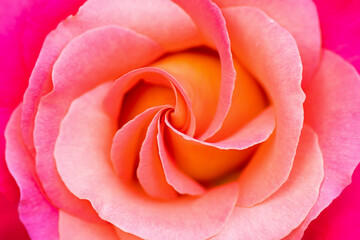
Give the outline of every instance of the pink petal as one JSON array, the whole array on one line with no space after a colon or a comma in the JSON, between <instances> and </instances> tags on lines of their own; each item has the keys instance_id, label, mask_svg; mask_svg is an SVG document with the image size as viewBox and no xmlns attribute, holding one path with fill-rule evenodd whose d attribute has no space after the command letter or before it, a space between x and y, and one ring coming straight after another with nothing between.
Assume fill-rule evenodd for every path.
<instances>
[{"instance_id":1,"label":"pink petal","mask_svg":"<svg viewBox=\"0 0 360 240\"><path fill-rule=\"evenodd\" d=\"M59 211L59 232L60 240L90 240L88 239L95 240L120 240L113 226L108 223L103 221L99 223L94 223L85 221L64 211Z\"/></svg>"},{"instance_id":2,"label":"pink petal","mask_svg":"<svg viewBox=\"0 0 360 240\"><path fill-rule=\"evenodd\" d=\"M359 16L360 12L360 3L356 0L348 0L344 1L338 0L315 0L319 15L323 43L323 47L333 51L341 56L348 61L360 72L360 48L359 44L360 38L360 20Z\"/></svg>"},{"instance_id":3,"label":"pink petal","mask_svg":"<svg viewBox=\"0 0 360 240\"><path fill-rule=\"evenodd\" d=\"M149 109L140 114L133 119L128 122L117 131L113 139L111 150L111 160L116 172L123 181L130 181L133 179L134 175L138 162L138 158L142 143L145 137L146 129L158 111L165 107L163 106L157 106ZM123 147L126 145L128 147Z\"/></svg>"},{"instance_id":4,"label":"pink petal","mask_svg":"<svg viewBox=\"0 0 360 240\"><path fill-rule=\"evenodd\" d=\"M319 137L319 142L324 158L325 178L321 188L318 201L301 226L290 235L288 239L295 239L301 237L311 220L315 219L323 209L327 207L341 192L351 181L351 176L354 170L359 163L360 131L359 120L360 122L360 78L354 67L340 57L328 50L323 50L320 67L313 80L313 83L306 88L307 98L305 105L305 120L317 133Z\"/></svg>"},{"instance_id":5,"label":"pink petal","mask_svg":"<svg viewBox=\"0 0 360 240\"><path fill-rule=\"evenodd\" d=\"M21 197L20 196L19 211L20 219L24 224L32 240L33 239L58 239L58 233L57 229L58 225L58 210L52 206L44 196L38 184L35 174L34 160L22 140L20 129L20 118L21 108L19 107L14 112L5 131L5 137L7 142L6 151L6 159L10 172L14 177L20 189Z\"/></svg>"},{"instance_id":6,"label":"pink petal","mask_svg":"<svg viewBox=\"0 0 360 240\"><path fill-rule=\"evenodd\" d=\"M169 143L164 138L164 122L158 122L158 126L157 143L159 150L159 154L166 180L177 192L181 194L198 195L204 194L205 190L203 186L187 175L182 171L178 167L167 151L166 147ZM168 119L169 114L166 114L165 118ZM182 150L186 151L185 149Z\"/></svg>"},{"instance_id":7,"label":"pink petal","mask_svg":"<svg viewBox=\"0 0 360 240\"><path fill-rule=\"evenodd\" d=\"M37 154L36 157L37 172L47 195L56 206L81 216L88 218L93 218L95 214L88 202L83 200L79 200L68 191L58 176L53 159L53 154L56 138L58 134L60 123L65 115L72 100L90 89L103 82L115 79L120 75L134 68L138 67L147 63L158 56L159 52L159 47L151 40L132 31L118 27L112 26L90 30L72 41L64 49L54 65L52 74L53 76L54 88L52 92L41 99L35 121L34 140Z\"/></svg>"},{"instance_id":8,"label":"pink petal","mask_svg":"<svg viewBox=\"0 0 360 240\"><path fill-rule=\"evenodd\" d=\"M160 121L161 117L167 109L165 109L156 113L147 130L146 135L141 147L139 164L137 170L137 175L140 185L142 186L146 193L153 197L163 199L174 199L178 196L176 192L173 187L168 184L165 177L159 154L159 148L157 144L156 137L158 133L157 126Z\"/></svg>"},{"instance_id":9,"label":"pink petal","mask_svg":"<svg viewBox=\"0 0 360 240\"><path fill-rule=\"evenodd\" d=\"M251 1L247 0L216 0L215 2L222 8L238 6L250 6L259 8L267 14L290 33L295 39L299 50L303 65L303 86L310 81L312 76L318 65L320 60L321 44L321 34L316 6L311 0L303 0L299 1L295 0L276 1L260 0L255 0Z\"/></svg>"},{"instance_id":10,"label":"pink petal","mask_svg":"<svg viewBox=\"0 0 360 240\"><path fill-rule=\"evenodd\" d=\"M189 15L193 19L199 30L205 37L210 45L215 45L219 54L221 65L221 80L219 100L214 118L208 128L199 138L200 139L204 140L214 135L220 128L229 110L231 103L232 93L234 89L236 74L233 63L230 46L230 42L226 27L226 24L220 9L211 0L195 0L191 1L181 0L174 0L177 4L183 8Z\"/></svg>"},{"instance_id":11,"label":"pink petal","mask_svg":"<svg viewBox=\"0 0 360 240\"><path fill-rule=\"evenodd\" d=\"M239 59L264 87L275 107L276 125L275 132L268 141L261 145L253 158L240 175L239 184L240 192L238 202L239 206L251 206L264 200L277 190L288 179L292 166L303 123L303 107L304 95L301 86L302 64L295 41L288 32L258 9L250 7L233 7L223 11L229 31L234 55Z\"/></svg>"},{"instance_id":12,"label":"pink petal","mask_svg":"<svg viewBox=\"0 0 360 240\"><path fill-rule=\"evenodd\" d=\"M208 238L218 233L233 209L237 196L237 185L233 183L212 190L201 197L184 197L174 201L158 201L149 197L137 187L123 182L117 177L110 163L110 150L113 136L116 130L116 119L112 119L109 115L105 113L101 103L106 96L107 85L102 85L74 101L61 125L55 149L55 157L59 173L67 187L80 198L89 199L101 218L113 224L122 230L146 239L201 239Z\"/></svg>"},{"instance_id":13,"label":"pink petal","mask_svg":"<svg viewBox=\"0 0 360 240\"><path fill-rule=\"evenodd\" d=\"M321 151L317 141L317 137L314 131L307 127L304 127L302 133L291 173L288 179L276 193L258 205L249 208L245 207L236 207L234 212L220 234L213 239L236 240L259 239L281 239L302 222L316 202L318 197L320 186L324 176L323 167L323 161Z\"/></svg>"}]
</instances>

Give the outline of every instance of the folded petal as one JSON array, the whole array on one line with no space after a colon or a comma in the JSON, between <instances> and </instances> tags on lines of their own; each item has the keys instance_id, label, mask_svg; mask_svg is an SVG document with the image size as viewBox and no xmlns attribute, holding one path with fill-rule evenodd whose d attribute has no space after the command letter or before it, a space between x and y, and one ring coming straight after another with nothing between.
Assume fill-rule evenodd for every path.
<instances>
[{"instance_id":1,"label":"folded petal","mask_svg":"<svg viewBox=\"0 0 360 240\"><path fill-rule=\"evenodd\" d=\"M74 101L61 125L55 148L55 159L60 176L66 185L78 198L90 200L100 217L124 231L146 239L206 239L218 233L234 208L237 196L237 183L229 184L213 189L200 197L183 197L174 201L159 201L151 198L138 187L121 181L116 175L110 163L110 152L113 136L116 131L116 119L111 118L103 108L102 102L106 96L106 85L102 85Z\"/></svg>"},{"instance_id":2,"label":"folded petal","mask_svg":"<svg viewBox=\"0 0 360 240\"><path fill-rule=\"evenodd\" d=\"M168 184L165 177L164 170L162 166L159 154L159 148L156 141L158 132L157 126L163 115L166 109L158 112L154 117L148 127L144 141L143 141L139 155L140 155L139 164L137 170L137 176L140 184L146 192L151 196L157 198L171 200L169 199L174 199L178 196L176 192L172 186Z\"/></svg>"},{"instance_id":3,"label":"folded petal","mask_svg":"<svg viewBox=\"0 0 360 240\"><path fill-rule=\"evenodd\" d=\"M319 215L319 213L331 203L351 181L351 176L354 170L360 161L359 157L360 139L360 128L359 124L360 118L360 78L354 67L337 55L325 49L322 53L321 64L313 80L313 83L306 88L307 98L304 106L305 110L305 121L315 130L319 137L319 142L324 158L325 177L321 187L319 198L316 204L300 227L293 231L288 239L295 239L302 236L309 223Z\"/></svg>"},{"instance_id":4,"label":"folded petal","mask_svg":"<svg viewBox=\"0 0 360 240\"><path fill-rule=\"evenodd\" d=\"M276 127L274 133L259 149L241 174L239 180L239 187L240 191L238 203L241 206L251 206L264 200L277 190L287 179L292 167L303 123L303 102L305 97L301 88L302 70L302 65L296 42L288 32L260 10L252 7L234 7L223 10L229 31L233 52L235 56L263 86L275 109Z\"/></svg>"},{"instance_id":5,"label":"folded petal","mask_svg":"<svg viewBox=\"0 0 360 240\"><path fill-rule=\"evenodd\" d=\"M143 140L144 140L147 128L157 112L164 108L164 106L159 106L148 109L134 118L128 122L117 131L113 139L111 150L111 160L116 172L123 181L130 181L134 178L134 174L138 163L139 154ZM126 145L128 147L123 147Z\"/></svg>"},{"instance_id":6,"label":"folded petal","mask_svg":"<svg viewBox=\"0 0 360 240\"><path fill-rule=\"evenodd\" d=\"M204 140L214 135L220 128L230 108L232 95L234 88L236 76L236 72L234 66L231 53L230 42L226 27L225 21L220 9L212 1L208 0L203 1L197 0L190 1L182 0L173 0L187 12L206 39L208 44L216 47L218 51L221 65L221 79L219 97L215 114L210 125L204 133L198 138Z\"/></svg>"},{"instance_id":7,"label":"folded petal","mask_svg":"<svg viewBox=\"0 0 360 240\"><path fill-rule=\"evenodd\" d=\"M20 189L19 215L27 230L31 239L39 240L44 239L58 239L58 210L51 205L43 194L36 177L35 172L35 162L22 140L20 128L20 117L21 109L19 106L13 113L5 132L5 137L7 142L6 151L6 159L9 169Z\"/></svg>"},{"instance_id":8,"label":"folded petal","mask_svg":"<svg viewBox=\"0 0 360 240\"><path fill-rule=\"evenodd\" d=\"M296 156L292 170L288 180L284 183L280 189L267 199L260 204L250 207L236 207L234 212L231 216L224 228L214 239L238 240L257 239L261 240L268 239L281 239L289 233L303 221L316 202L318 197L320 186L324 177L323 162L321 151L317 141L317 137L314 131L305 126L302 132Z\"/></svg>"}]
</instances>

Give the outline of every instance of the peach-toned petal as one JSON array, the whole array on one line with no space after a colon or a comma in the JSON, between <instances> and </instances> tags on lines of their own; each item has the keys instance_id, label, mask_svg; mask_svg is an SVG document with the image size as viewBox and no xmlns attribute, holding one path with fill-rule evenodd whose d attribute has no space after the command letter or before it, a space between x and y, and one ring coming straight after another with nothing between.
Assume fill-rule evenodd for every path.
<instances>
[{"instance_id":1,"label":"peach-toned petal","mask_svg":"<svg viewBox=\"0 0 360 240\"><path fill-rule=\"evenodd\" d=\"M320 186L324 176L323 165L323 160L320 148L318 144L315 132L308 127L304 127L302 133L293 167L289 178L286 182L277 192L260 204L249 208L245 207L236 207L234 212L220 234L213 239L236 240L240 240L257 239L261 240L268 239L281 239L301 223L316 202L319 192Z\"/></svg>"},{"instance_id":2,"label":"peach-toned petal","mask_svg":"<svg viewBox=\"0 0 360 240\"><path fill-rule=\"evenodd\" d=\"M313 1L309 0L285 0L279 1L257 0L214 0L221 8L240 6L250 6L259 8L267 14L279 24L285 28L295 39L299 50L303 65L303 81L302 85L304 86L309 82L320 61L321 43L321 33L318 15L316 7Z\"/></svg>"},{"instance_id":3,"label":"peach-toned petal","mask_svg":"<svg viewBox=\"0 0 360 240\"><path fill-rule=\"evenodd\" d=\"M174 128L166 121L167 127L164 133L167 145L167 149L179 167L181 169L193 178L202 181L206 181L213 180L239 167L245 163L250 155L255 149L250 147L267 140L274 129L275 125L274 110L270 107L243 128L236 132L229 138L220 142L212 143L204 142L188 136L178 131Z\"/></svg>"},{"instance_id":4,"label":"peach-toned petal","mask_svg":"<svg viewBox=\"0 0 360 240\"><path fill-rule=\"evenodd\" d=\"M226 24L220 9L211 0L195 0L191 1L183 0L173 0L178 4L187 12L194 21L200 31L205 37L210 45L214 45L218 51L221 64L221 79L219 97L215 115L210 125L204 133L198 138L204 140L214 135L220 128L229 110L236 77L236 73L231 55L230 42L226 27Z\"/></svg>"},{"instance_id":5,"label":"peach-toned petal","mask_svg":"<svg viewBox=\"0 0 360 240\"><path fill-rule=\"evenodd\" d=\"M322 54L321 64L313 79L313 83L306 88L307 98L305 105L305 120L317 133L319 137L319 144L323 153L325 173L325 178L320 190L319 198L317 203L301 226L290 235L288 239L295 239L300 238L310 222L319 215L319 213L331 203L351 181L351 176L354 170L359 163L360 131L360 78L354 67L340 57L328 50L324 50Z\"/></svg>"},{"instance_id":6,"label":"peach-toned petal","mask_svg":"<svg viewBox=\"0 0 360 240\"><path fill-rule=\"evenodd\" d=\"M116 172L123 181L131 181L134 177L134 175L138 161L139 154L144 137L145 137L146 129L158 111L164 108L166 106L159 106L150 108L145 111L137 116L133 119L125 124L122 128L118 130L113 139L111 150L111 160Z\"/></svg>"},{"instance_id":7,"label":"peach-toned petal","mask_svg":"<svg viewBox=\"0 0 360 240\"><path fill-rule=\"evenodd\" d=\"M37 154L36 157L36 166L37 172L45 191L47 195L56 206L85 217L91 217L94 213L89 203L82 200L80 201L69 192L61 181L56 171L55 164L53 160L53 151L60 123L67 111L68 107L73 99L102 82L109 81L115 79L120 75L132 69L148 63L159 54L159 47L151 40L132 31L114 26L104 27L105 28L94 29L87 32L70 42L62 52L54 66L53 71L53 76L54 88L52 92L41 99L35 121L34 136L34 140Z\"/></svg>"},{"instance_id":8,"label":"peach-toned petal","mask_svg":"<svg viewBox=\"0 0 360 240\"><path fill-rule=\"evenodd\" d=\"M9 169L20 189L20 194L19 213L21 221L23 222L31 238L36 240L49 239L58 239L58 210L51 205L42 193L42 189L39 187L37 179L35 175L35 163L30 153L24 144L21 136L20 123L21 107L18 107L13 113L7 126L5 133L5 137L7 142L6 149L6 159Z\"/></svg>"},{"instance_id":9,"label":"peach-toned petal","mask_svg":"<svg viewBox=\"0 0 360 240\"><path fill-rule=\"evenodd\" d=\"M200 197L183 197L174 201L158 201L148 196L140 189L123 182L117 177L110 163L110 152L113 136L116 130L116 119L111 118L104 110L102 102L105 97L104 91L105 86L101 86L74 101L71 106L68 113L62 122L55 148L55 157L59 173L66 186L77 196L82 199L89 199L101 218L113 224L124 231L146 239L157 239L161 240L176 239L206 239L218 233L233 210L237 197L237 183L229 184L213 189Z\"/></svg>"},{"instance_id":10,"label":"peach-toned petal","mask_svg":"<svg viewBox=\"0 0 360 240\"><path fill-rule=\"evenodd\" d=\"M159 154L159 150L157 144L156 137L158 133L157 127L159 120L160 122L163 114L164 114L164 110L157 113L154 117L149 126L147 130L146 135L141 147L139 163L137 171L137 176L140 184L143 188L150 196L161 199L175 199L178 195L172 186L167 183L164 173Z\"/></svg>"},{"instance_id":11,"label":"peach-toned petal","mask_svg":"<svg viewBox=\"0 0 360 240\"><path fill-rule=\"evenodd\" d=\"M120 240L115 230L112 225L104 221L95 223L85 221L64 211L60 210L59 213L59 239L62 240Z\"/></svg>"},{"instance_id":12,"label":"peach-toned petal","mask_svg":"<svg viewBox=\"0 0 360 240\"><path fill-rule=\"evenodd\" d=\"M240 193L238 202L239 206L250 206L264 200L277 190L288 178L293 162L303 123L303 102L305 97L301 88L302 66L296 42L288 32L258 9L250 7L233 7L223 11L227 24L234 54L239 59L264 87L274 106L276 119L276 130L270 139L260 146L253 158L240 175L239 184Z\"/></svg>"}]
</instances>

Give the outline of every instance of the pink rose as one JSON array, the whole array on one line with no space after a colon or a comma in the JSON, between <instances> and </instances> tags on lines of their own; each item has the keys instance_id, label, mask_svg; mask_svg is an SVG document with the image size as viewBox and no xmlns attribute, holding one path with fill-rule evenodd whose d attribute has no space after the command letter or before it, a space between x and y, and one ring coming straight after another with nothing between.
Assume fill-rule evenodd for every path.
<instances>
[{"instance_id":1,"label":"pink rose","mask_svg":"<svg viewBox=\"0 0 360 240\"><path fill-rule=\"evenodd\" d=\"M360 78L356 68L360 69L358 39L358 22L359 4L342 5L336 1L291 1L235 1L183 0L123 1L117 0L49 1L3 3L1 28L3 53L1 57L2 88L2 128L6 128L5 161L0 161L1 190L10 201L18 202L19 217L31 239L300 239L356 237L359 207L353 193L359 198L359 174L354 175L354 181L334 203L329 205L351 181L352 174L359 162L360 137ZM2 231L3 237L25 238L25 230L18 220L13 205L9 212L13 231ZM350 226L347 234L344 226Z\"/></svg>"}]
</instances>

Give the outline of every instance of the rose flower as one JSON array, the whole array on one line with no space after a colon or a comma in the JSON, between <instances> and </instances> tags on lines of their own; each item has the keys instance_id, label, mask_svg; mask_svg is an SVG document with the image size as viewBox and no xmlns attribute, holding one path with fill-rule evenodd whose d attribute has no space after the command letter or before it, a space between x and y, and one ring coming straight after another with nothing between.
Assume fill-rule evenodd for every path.
<instances>
[{"instance_id":1,"label":"rose flower","mask_svg":"<svg viewBox=\"0 0 360 240\"><path fill-rule=\"evenodd\" d=\"M3 174L1 184L8 198L17 200L19 194L18 216L32 239L152 239L156 240L213 239L301 239L309 225L341 192L350 183L352 174L359 162L360 140L360 78L355 68L335 52L322 47L321 31L316 5L310 0L299 1L199 0L188 1L184 0L90 0L67 3L47 9L57 14L43 31L44 43L28 31L29 42L23 43L29 51L18 50L27 60L21 63L30 72L28 85L21 102L12 113L5 130L5 159L9 174L5 165L1 165ZM27 72L10 71L9 77L26 77ZM20 5L9 3L9 9L21 9ZM74 14L59 23L69 12ZM38 54L32 47L42 48Z\"/></svg>"}]
</instances>

